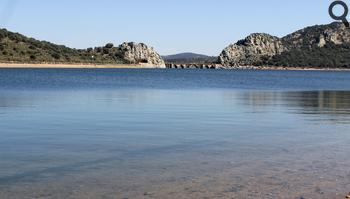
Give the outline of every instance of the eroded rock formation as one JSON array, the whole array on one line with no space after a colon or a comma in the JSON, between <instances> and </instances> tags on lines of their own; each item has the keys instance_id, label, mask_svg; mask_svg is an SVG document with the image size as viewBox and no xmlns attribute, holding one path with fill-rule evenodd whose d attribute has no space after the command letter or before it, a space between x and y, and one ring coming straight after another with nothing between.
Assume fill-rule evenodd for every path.
<instances>
[{"instance_id":1,"label":"eroded rock formation","mask_svg":"<svg viewBox=\"0 0 350 199\"><path fill-rule=\"evenodd\" d=\"M243 40L241 40L234 44L232 44L225 48L219 57L219 61L222 65L227 66L239 66L252 65L260 62L263 56L271 56L282 53L285 49L282 44L282 40L277 37L272 36L267 34L260 33L252 34Z\"/></svg>"},{"instance_id":2,"label":"eroded rock formation","mask_svg":"<svg viewBox=\"0 0 350 199\"><path fill-rule=\"evenodd\" d=\"M132 42L128 43L124 43L122 44L118 47L119 49L120 55L123 59L129 61L127 62L138 64L140 63L146 66L153 67L161 68L165 68L165 63L161 56L153 49L142 43L137 43Z\"/></svg>"}]
</instances>

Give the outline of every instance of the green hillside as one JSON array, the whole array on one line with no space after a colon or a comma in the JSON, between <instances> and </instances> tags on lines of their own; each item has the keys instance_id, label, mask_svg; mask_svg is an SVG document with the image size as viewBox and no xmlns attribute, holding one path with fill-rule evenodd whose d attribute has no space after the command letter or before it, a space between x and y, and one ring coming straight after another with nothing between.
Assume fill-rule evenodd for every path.
<instances>
[{"instance_id":1,"label":"green hillside","mask_svg":"<svg viewBox=\"0 0 350 199\"><path fill-rule=\"evenodd\" d=\"M17 33L10 32L5 29L0 29L0 62L35 63L82 63L105 64L120 64L128 62L121 58L118 48L114 47L113 48L113 44L107 44L106 46L86 49L74 49L61 45L57 45L49 42L36 40Z\"/></svg>"}]
</instances>

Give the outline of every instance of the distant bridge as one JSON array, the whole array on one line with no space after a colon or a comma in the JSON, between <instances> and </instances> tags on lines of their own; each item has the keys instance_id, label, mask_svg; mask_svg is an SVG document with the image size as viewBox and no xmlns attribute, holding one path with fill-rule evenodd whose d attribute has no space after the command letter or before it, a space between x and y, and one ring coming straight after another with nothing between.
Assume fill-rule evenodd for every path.
<instances>
[{"instance_id":1,"label":"distant bridge","mask_svg":"<svg viewBox=\"0 0 350 199\"><path fill-rule=\"evenodd\" d=\"M178 69L217 69L222 68L222 65L218 64L181 64L167 63L166 66L167 68Z\"/></svg>"}]
</instances>

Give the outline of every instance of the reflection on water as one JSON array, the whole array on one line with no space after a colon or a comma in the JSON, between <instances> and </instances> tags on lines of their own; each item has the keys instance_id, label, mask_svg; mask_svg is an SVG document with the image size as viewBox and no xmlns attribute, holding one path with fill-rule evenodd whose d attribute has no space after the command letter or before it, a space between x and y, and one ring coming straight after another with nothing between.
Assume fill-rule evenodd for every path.
<instances>
[{"instance_id":1,"label":"reflection on water","mask_svg":"<svg viewBox=\"0 0 350 199\"><path fill-rule=\"evenodd\" d=\"M348 114L350 109L350 91L288 91L284 92L264 91L243 91L239 92L235 91L226 90L220 92L225 103L237 103L238 105L242 105L255 107L274 106L281 106L298 108L297 110L302 109L309 113L313 112L315 114ZM47 92L45 97L34 91L27 92L23 91L19 92L3 91L0 94L0 107L4 108L28 106L38 103L57 99L57 95L60 95L59 101L65 96L73 98L77 96L74 91L58 92ZM102 95L100 96L89 96L98 101L102 101L110 104L126 102L130 104L145 104L148 100L148 96L156 96L158 92L151 90L141 90L138 92L132 92L125 90L119 90L116 92L111 91L103 93L95 92Z\"/></svg>"},{"instance_id":2,"label":"reflection on water","mask_svg":"<svg viewBox=\"0 0 350 199\"><path fill-rule=\"evenodd\" d=\"M295 93L296 97L301 99L303 100L296 100L295 102L295 106L300 106L305 108L305 109L314 111L316 113L332 113L336 114L345 111L344 113L348 113L348 112L350 108L350 92L344 91L319 91L317 92L303 92ZM288 98L292 98L294 94L288 94L290 95L285 97Z\"/></svg>"},{"instance_id":3,"label":"reflection on water","mask_svg":"<svg viewBox=\"0 0 350 199\"><path fill-rule=\"evenodd\" d=\"M332 111L341 110L348 110L350 107L350 92L346 91L305 91L281 92L270 92L254 91L252 92L246 91L243 96L247 101L247 103L253 106L260 106L283 105L287 105L309 109L309 108L313 109L314 108L320 112L327 110L334 110Z\"/></svg>"},{"instance_id":4,"label":"reflection on water","mask_svg":"<svg viewBox=\"0 0 350 199\"><path fill-rule=\"evenodd\" d=\"M272 106L277 107L281 106L294 112L299 114L312 116L323 116L328 119L333 121L344 122L349 122L350 106L350 92L346 91L320 91L278 92L266 92L257 91L253 92L247 92L242 95L243 104L246 103L253 107L259 108Z\"/></svg>"}]
</instances>

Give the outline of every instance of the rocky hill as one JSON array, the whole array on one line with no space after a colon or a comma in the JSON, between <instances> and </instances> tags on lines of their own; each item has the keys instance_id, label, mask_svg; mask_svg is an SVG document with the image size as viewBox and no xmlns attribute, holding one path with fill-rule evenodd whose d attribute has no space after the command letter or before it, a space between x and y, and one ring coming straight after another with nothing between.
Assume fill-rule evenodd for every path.
<instances>
[{"instance_id":1,"label":"rocky hill","mask_svg":"<svg viewBox=\"0 0 350 199\"><path fill-rule=\"evenodd\" d=\"M165 67L165 63L159 54L154 49L149 47L144 44L130 43L124 43L117 47L110 43L102 47L98 47L85 49L74 49L61 45L57 45L49 42L36 40L17 33L10 32L5 29L0 29L0 62L30 63L78 63L101 64L143 64L152 67Z\"/></svg>"},{"instance_id":2,"label":"rocky hill","mask_svg":"<svg viewBox=\"0 0 350 199\"><path fill-rule=\"evenodd\" d=\"M255 33L242 40L230 45L222 51L218 59L219 63L226 67L249 66L261 66L265 65L270 66L313 67L327 67L331 68L350 67L350 29L345 27L342 23L333 23L326 25L319 25L306 28L293 33L282 38L275 37L264 33Z\"/></svg>"}]
</instances>

